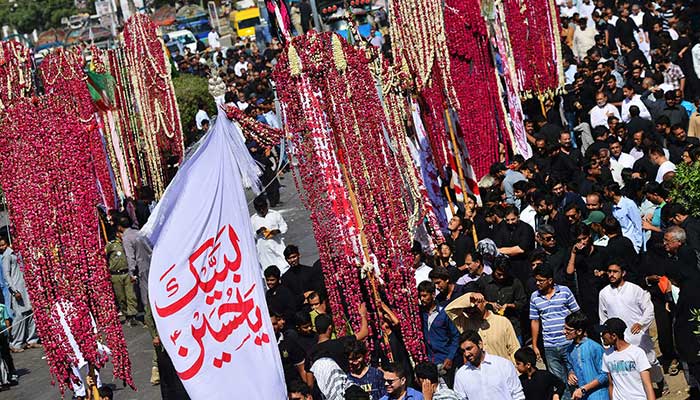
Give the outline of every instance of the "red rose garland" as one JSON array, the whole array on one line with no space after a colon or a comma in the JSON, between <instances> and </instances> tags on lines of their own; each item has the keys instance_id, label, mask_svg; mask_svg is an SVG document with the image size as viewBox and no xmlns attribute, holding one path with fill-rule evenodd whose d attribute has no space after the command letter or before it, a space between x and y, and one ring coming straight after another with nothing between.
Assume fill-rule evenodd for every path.
<instances>
[{"instance_id":1,"label":"red rose garland","mask_svg":"<svg viewBox=\"0 0 700 400\"><path fill-rule=\"evenodd\" d=\"M102 193L101 202L109 209L115 208L115 192L112 181L109 161L103 143L103 139L95 115L96 110L93 105L92 99L86 84L87 77L83 71L84 61L77 46L70 50L59 49L48 55L43 61L40 68L46 94L60 97L66 100L65 105L66 113L77 115L80 121L84 124L85 128L79 135L88 145L96 176L100 184L99 188Z\"/></svg>"},{"instance_id":2,"label":"red rose garland","mask_svg":"<svg viewBox=\"0 0 700 400\"><path fill-rule=\"evenodd\" d=\"M284 134L284 130L273 128L266 124L260 122L245 113L235 106L226 106L225 111L228 118L237 122L240 126L242 131L247 138L255 141L261 145L267 147L273 146L279 143Z\"/></svg>"},{"instance_id":3,"label":"red rose garland","mask_svg":"<svg viewBox=\"0 0 700 400\"><path fill-rule=\"evenodd\" d=\"M433 79L439 79L438 84L444 87L452 105L458 108L457 96L451 81L449 52L447 47L445 28L443 17L443 6L440 2L432 0L389 0L389 26L395 57L399 65L403 62L409 64L419 90L428 86ZM433 74L433 70L436 66L440 71L439 75Z\"/></svg>"},{"instance_id":4,"label":"red rose garland","mask_svg":"<svg viewBox=\"0 0 700 400\"><path fill-rule=\"evenodd\" d=\"M11 40L0 42L0 76L4 78L0 83L0 110L8 107L13 100L31 95L33 88L31 70L31 59L29 50L17 41Z\"/></svg>"},{"instance_id":5,"label":"red rose garland","mask_svg":"<svg viewBox=\"0 0 700 400\"><path fill-rule=\"evenodd\" d=\"M503 112L500 102L495 66L491 57L486 24L481 12L480 3L475 1L447 0L444 14L448 45L450 54L452 79L459 101L458 117L461 134L467 147L477 179L487 174L490 165L498 159L499 135L505 143L508 139Z\"/></svg>"},{"instance_id":6,"label":"red rose garland","mask_svg":"<svg viewBox=\"0 0 700 400\"><path fill-rule=\"evenodd\" d=\"M147 152L159 153L161 165L157 164L154 156L149 156L149 168L153 171L163 171L172 156L180 160L184 152L182 131L179 113L170 74L170 64L166 57L163 42L157 35L158 27L147 15L136 13L125 24L123 34L127 68L134 92L134 97L138 105L138 115L141 120L145 145ZM163 192L167 183L157 172L152 172L154 190L158 197Z\"/></svg>"},{"instance_id":7,"label":"red rose garland","mask_svg":"<svg viewBox=\"0 0 700 400\"><path fill-rule=\"evenodd\" d=\"M366 53L354 49L336 35L330 33L318 34L314 33L294 38L280 57L274 75L287 124L287 129L292 139L292 155L299 159L298 180L306 193L305 202L311 213L312 221L336 322L342 325L347 314L355 327L360 321L355 311L363 293L372 293L372 283L360 278L360 269L376 263L387 297L400 316L401 328L409 352L418 359L423 357L424 351L417 307L415 287L409 251L411 243L406 231L408 221L407 206L403 200L407 195L395 162L385 140L383 128L387 124L368 65ZM380 319L377 314L377 304L370 300L371 334L376 341L381 340ZM349 201L354 194L362 221L356 220ZM364 234L370 259L366 259L362 248L363 242L357 235L359 226Z\"/></svg>"},{"instance_id":8,"label":"red rose garland","mask_svg":"<svg viewBox=\"0 0 700 400\"><path fill-rule=\"evenodd\" d=\"M115 128L121 141L121 146L131 182L138 183L144 183L154 188L157 182L161 180L162 170L159 151L145 151L152 146L147 146L141 132L143 133L142 122L139 118L134 97L134 91L125 62L126 58L123 47L107 51L109 73L115 78L114 99Z\"/></svg>"},{"instance_id":9,"label":"red rose garland","mask_svg":"<svg viewBox=\"0 0 700 400\"><path fill-rule=\"evenodd\" d=\"M70 368L77 361L57 317L57 305L61 304L72 309L65 319L86 361L99 368L107 361L97 351L96 340L104 341L111 350L115 376L133 386L127 349L117 315L109 276L101 250L95 206L99 201L90 149L83 137L86 132L86 126L76 113L67 113L65 105L68 99L54 95L40 98L22 99L13 102L0 126L0 145L4 150L4 156L0 160L0 181L7 197L16 234L15 247L24 258L25 274L39 334L42 339L51 373L57 380L62 393L73 379ZM90 315L94 316L98 335L93 330Z\"/></svg>"},{"instance_id":10,"label":"red rose garland","mask_svg":"<svg viewBox=\"0 0 700 400\"><path fill-rule=\"evenodd\" d=\"M550 93L560 86L560 70L559 66L561 62L557 49L559 35L557 22L558 18L556 7L550 0L504 0L503 5L514 61L518 71L518 89L524 94L542 94L546 92Z\"/></svg>"}]
</instances>

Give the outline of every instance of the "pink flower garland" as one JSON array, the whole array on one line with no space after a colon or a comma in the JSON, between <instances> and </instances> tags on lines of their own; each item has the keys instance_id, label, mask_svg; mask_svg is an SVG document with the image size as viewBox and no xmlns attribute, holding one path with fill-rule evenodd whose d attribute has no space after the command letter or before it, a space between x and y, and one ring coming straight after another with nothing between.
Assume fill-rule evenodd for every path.
<instances>
[{"instance_id":1,"label":"pink flower garland","mask_svg":"<svg viewBox=\"0 0 700 400\"><path fill-rule=\"evenodd\" d=\"M248 139L253 140L263 146L268 147L278 144L284 135L284 130L273 128L266 124L259 122L245 113L235 106L226 106L225 111L228 118L237 122L241 127L244 134Z\"/></svg>"},{"instance_id":2,"label":"pink flower garland","mask_svg":"<svg viewBox=\"0 0 700 400\"><path fill-rule=\"evenodd\" d=\"M555 45L555 35L559 35L559 32L555 32L551 19L550 1L546 0L529 0L525 2L518 0L505 0L503 4L514 61L518 69L519 85L518 89L522 92L527 92L538 95L556 89L559 85L559 70Z\"/></svg>"},{"instance_id":3,"label":"pink flower garland","mask_svg":"<svg viewBox=\"0 0 700 400\"><path fill-rule=\"evenodd\" d=\"M147 15L136 13L124 24L124 53L126 57L125 63L134 92L134 98L138 105L138 115L142 122L143 138L150 159L159 158L160 170L165 170L170 158L174 157L179 161L184 153L182 129L170 73L170 64L166 56L162 40L157 35L158 27ZM158 167L154 161L150 167L154 176L153 189L159 197L167 184L167 178L161 177L163 171L158 171Z\"/></svg>"},{"instance_id":4,"label":"pink flower garland","mask_svg":"<svg viewBox=\"0 0 700 400\"><path fill-rule=\"evenodd\" d=\"M96 341L104 341L111 350L114 367L114 376L133 386L127 349L117 315L109 276L101 250L95 205L99 202L91 151L84 138L91 128L80 120L78 114L66 109L65 105L69 100L56 94L40 98L20 99L13 102L0 126L0 144L4 151L0 164L0 181L7 197L16 234L15 247L24 258L26 279L39 335L44 345L50 370L63 392L74 378L69 368L77 362L57 317L56 304L70 304L71 312L65 317L84 359L99 369L107 360L97 352ZM94 316L98 335L93 330L90 315Z\"/></svg>"},{"instance_id":5,"label":"pink flower garland","mask_svg":"<svg viewBox=\"0 0 700 400\"><path fill-rule=\"evenodd\" d=\"M110 167L103 141L95 116L95 109L86 84L87 77L83 71L84 61L77 47L73 47L71 51L60 49L48 55L43 61L40 68L46 94L53 95L66 99L65 105L66 113L77 115L80 121L86 126L85 133L79 136L87 143L92 158L94 170L100 185L99 189L102 193L101 202L109 209L115 208L115 194L110 171Z\"/></svg>"},{"instance_id":6,"label":"pink flower garland","mask_svg":"<svg viewBox=\"0 0 700 400\"><path fill-rule=\"evenodd\" d=\"M17 41L11 40L0 42L0 76L5 78L0 83L0 110L8 107L13 100L23 97L30 96L32 91L31 59L29 50Z\"/></svg>"},{"instance_id":7,"label":"pink flower garland","mask_svg":"<svg viewBox=\"0 0 700 400\"><path fill-rule=\"evenodd\" d=\"M447 0L444 14L448 45L450 52L452 78L459 101L458 117L461 134L467 147L477 179L487 174L490 165L498 159L499 134L505 143L509 140L505 125L505 121L500 101L496 73L489 49L486 25L481 13L480 3L475 1Z\"/></svg>"},{"instance_id":8,"label":"pink flower garland","mask_svg":"<svg viewBox=\"0 0 700 400\"><path fill-rule=\"evenodd\" d=\"M368 60L363 51L356 50L341 39L334 39L332 33L314 33L294 38L281 55L274 74L293 145L292 155L299 159L299 182L307 194L304 201L311 212L311 217L332 305L338 327L348 318L356 328L360 320L355 310L363 298L362 293L372 293L370 282L360 279L360 267L376 260L387 297L401 319L401 328L407 348L416 359L421 359L424 354L415 287L409 251L411 243L406 231L408 218L406 205L403 200L407 196L396 164L389 153L382 128L387 124L368 65ZM381 341L381 322L373 296L368 296L371 316L371 334L375 341ZM361 225L366 239L371 260L366 260L357 238L357 230ZM362 220L357 222L349 203L351 189L354 193Z\"/></svg>"}]
</instances>

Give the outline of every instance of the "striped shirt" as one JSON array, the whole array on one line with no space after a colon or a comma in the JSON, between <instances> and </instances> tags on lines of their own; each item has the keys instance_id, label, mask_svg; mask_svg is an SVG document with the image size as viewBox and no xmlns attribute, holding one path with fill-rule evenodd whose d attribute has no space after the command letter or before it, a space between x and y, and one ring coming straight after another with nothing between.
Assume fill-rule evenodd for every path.
<instances>
[{"instance_id":1,"label":"striped shirt","mask_svg":"<svg viewBox=\"0 0 700 400\"><path fill-rule=\"evenodd\" d=\"M433 395L432 400L462 400L462 397L452 390L446 387L438 387L438 389Z\"/></svg>"},{"instance_id":2,"label":"striped shirt","mask_svg":"<svg viewBox=\"0 0 700 400\"><path fill-rule=\"evenodd\" d=\"M530 320L540 320L544 347L558 347L566 345L570 343L565 337L563 331L565 318L571 313L580 309L570 289L564 286L554 285L554 293L550 299L536 291L531 295L529 316Z\"/></svg>"},{"instance_id":3,"label":"striped shirt","mask_svg":"<svg viewBox=\"0 0 700 400\"><path fill-rule=\"evenodd\" d=\"M350 384L346 374L338 365L335 361L330 358L325 357L319 359L313 363L311 370L319 389L322 394L324 400L343 400L345 390Z\"/></svg>"}]
</instances>

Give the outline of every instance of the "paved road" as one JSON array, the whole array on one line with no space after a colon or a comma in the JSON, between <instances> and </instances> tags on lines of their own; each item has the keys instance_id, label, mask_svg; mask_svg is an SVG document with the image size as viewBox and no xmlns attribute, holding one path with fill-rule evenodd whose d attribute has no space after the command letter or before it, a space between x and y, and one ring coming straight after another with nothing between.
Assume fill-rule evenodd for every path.
<instances>
[{"instance_id":1,"label":"paved road","mask_svg":"<svg viewBox=\"0 0 700 400\"><path fill-rule=\"evenodd\" d=\"M152 349L150 336L147 330L141 326L135 327L123 326L131 358L133 375L138 391L133 391L129 388L124 388L120 381L113 381L111 364L103 370L101 375L104 382L113 386L116 400L146 400L161 399L159 386L153 386L149 383L151 370ZM19 385L8 390L0 392L0 400L53 400L60 399L60 393L57 388L51 385L52 379L49 375L48 366L43 358L43 351L38 348L14 355L15 364L21 376ZM302 263L309 265L316 261L318 252L312 232L308 215L302 204L296 191L292 176L288 173L282 180L283 187L281 193L282 204L275 209L281 212L289 227L284 241L288 244L296 244L300 249L302 256ZM247 193L247 197L251 202L253 197L252 193ZM65 398L70 399L72 394L67 393ZM249 212L253 213L251 204Z\"/></svg>"}]
</instances>

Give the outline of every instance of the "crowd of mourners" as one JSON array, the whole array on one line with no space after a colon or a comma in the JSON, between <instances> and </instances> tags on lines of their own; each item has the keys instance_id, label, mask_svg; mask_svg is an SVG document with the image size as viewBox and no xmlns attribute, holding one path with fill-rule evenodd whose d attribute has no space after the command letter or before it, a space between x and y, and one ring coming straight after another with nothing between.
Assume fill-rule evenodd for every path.
<instances>
[{"instance_id":1,"label":"crowd of mourners","mask_svg":"<svg viewBox=\"0 0 700 400\"><path fill-rule=\"evenodd\" d=\"M429 253L416 241L412 249L421 321L400 321L390 304L381 303L382 330L392 354L384 354L381 345L368 352L367 309L359 307L360 330L334 325L320 264L301 265L299 248L283 244L286 222L265 198L257 198L252 222L268 289L266 296L281 355L290 399L613 399L617 400L652 399L669 394L668 377L683 374L690 398L700 398L700 291L700 221L671 197L677 167L683 164L698 168L700 157L700 57L698 5L688 1L559 0L566 88L564 95L524 103L527 138L533 154L528 160L518 154L494 165L480 183L480 198L468 195L450 218L445 242ZM257 78L268 76L261 64L275 61L252 51L227 63L234 97L242 105L260 102ZM403 345L399 325L421 323L428 359L415 364Z\"/></svg>"},{"instance_id":2,"label":"crowd of mourners","mask_svg":"<svg viewBox=\"0 0 700 400\"><path fill-rule=\"evenodd\" d=\"M320 263L302 265L300 248L283 242L287 225L280 213L270 208L280 204L278 173L286 164L254 142L247 146L264 171L265 195L255 199L251 221L267 287L266 298L291 400L385 399L533 399L649 400L669 394L668 377L683 374L691 399L700 399L700 290L700 223L686 207L670 198L678 165L700 168L700 18L698 1L557 0L561 20L566 89L563 95L525 102L525 129L533 157L514 156L495 164L479 183L480 198L469 194L450 212L445 241L429 252L417 240L411 248L420 321L400 321L391 304L379 303L384 346L368 346L368 313L365 304L357 308L361 327L335 326ZM176 398L187 398L151 320L146 291L151 247L136 228L147 220L153 195L146 189L121 212L106 217L109 241L105 251L123 322L134 326L142 303L155 348L151 381ZM270 73L283 46L273 37L261 52L256 42L244 38L225 50L216 44L196 52L185 51L174 59L179 71L209 77L214 66L229 88L225 100L259 121L279 128ZM0 318L7 328L11 317L18 322L0 333L0 385L18 382L11 354L39 346L21 270L7 238L0 238L2 264ZM417 363L407 353L399 327L403 324L421 324L427 359ZM189 146L209 129L209 117L202 103L192 127L186 127ZM388 46L373 33L367 45Z\"/></svg>"}]
</instances>

